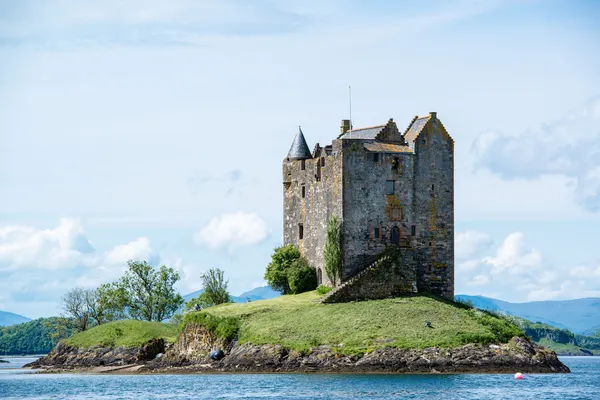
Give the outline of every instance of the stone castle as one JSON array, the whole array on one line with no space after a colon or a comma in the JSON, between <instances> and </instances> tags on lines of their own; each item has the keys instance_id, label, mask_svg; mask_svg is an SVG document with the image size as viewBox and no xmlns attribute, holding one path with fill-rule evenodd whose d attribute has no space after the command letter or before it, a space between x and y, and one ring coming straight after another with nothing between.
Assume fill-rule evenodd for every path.
<instances>
[{"instance_id":1,"label":"stone castle","mask_svg":"<svg viewBox=\"0 0 600 400\"><path fill-rule=\"evenodd\" d=\"M322 147L317 143L311 153L301 129L296 136L283 165L284 207L284 244L294 244L316 269L319 283L332 284L325 272L323 255L328 219L335 214L341 223L343 264L341 283L330 295L340 297L339 301L366 298L379 298L406 292L432 293L450 299L454 296L454 191L453 164L454 142L434 111L423 117L414 117L403 134L391 118L386 124L353 130L349 120L342 120L341 132L331 144ZM397 254L393 262L381 263L383 255L392 250Z\"/></svg>"}]
</instances>

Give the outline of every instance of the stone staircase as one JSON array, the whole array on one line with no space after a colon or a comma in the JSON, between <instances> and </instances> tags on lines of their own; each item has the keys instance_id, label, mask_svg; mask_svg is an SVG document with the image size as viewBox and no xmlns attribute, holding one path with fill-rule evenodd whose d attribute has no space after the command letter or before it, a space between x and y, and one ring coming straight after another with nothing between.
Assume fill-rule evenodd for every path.
<instances>
[{"instance_id":1,"label":"stone staircase","mask_svg":"<svg viewBox=\"0 0 600 400\"><path fill-rule=\"evenodd\" d=\"M368 273L374 269L379 267L383 263L391 258L390 256L383 256L374 262L368 265L342 284L334 288L328 293L323 296L320 301L322 303L326 303L330 302L329 300L333 297L339 292L353 285L357 282Z\"/></svg>"}]
</instances>

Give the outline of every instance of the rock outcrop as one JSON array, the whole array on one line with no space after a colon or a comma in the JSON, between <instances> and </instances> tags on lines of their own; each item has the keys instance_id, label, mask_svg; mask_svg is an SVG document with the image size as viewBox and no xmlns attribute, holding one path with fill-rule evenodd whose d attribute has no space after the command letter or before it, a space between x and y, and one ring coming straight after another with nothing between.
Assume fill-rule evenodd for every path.
<instances>
[{"instance_id":1,"label":"rock outcrop","mask_svg":"<svg viewBox=\"0 0 600 400\"><path fill-rule=\"evenodd\" d=\"M26 367L36 368L49 367L72 368L106 366L117 366L133 364L142 364L155 358L157 354L165 352L165 341L162 339L154 339L138 347L133 348L117 347L102 347L80 348L67 345L61 342L46 356L24 366Z\"/></svg>"}]
</instances>

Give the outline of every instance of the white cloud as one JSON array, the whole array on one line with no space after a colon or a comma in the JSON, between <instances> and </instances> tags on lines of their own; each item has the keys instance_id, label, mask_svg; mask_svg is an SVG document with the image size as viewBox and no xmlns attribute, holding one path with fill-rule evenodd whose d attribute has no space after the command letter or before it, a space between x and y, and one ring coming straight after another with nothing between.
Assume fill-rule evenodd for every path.
<instances>
[{"instance_id":1,"label":"white cloud","mask_svg":"<svg viewBox=\"0 0 600 400\"><path fill-rule=\"evenodd\" d=\"M105 252L96 251L88 238L81 222L75 219L62 219L56 228L42 229L31 226L10 226L0 227L0 272L3 276L0 280L0 301L5 309L32 317L54 315L58 313L58 303L65 292L74 287L92 287L119 279L126 269L128 260L144 260L156 266L160 258L147 237L142 237L112 248Z\"/></svg>"},{"instance_id":2,"label":"white cloud","mask_svg":"<svg viewBox=\"0 0 600 400\"><path fill-rule=\"evenodd\" d=\"M495 254L481 257L473 257L457 263L455 278L456 286L454 291L458 294L462 293L488 296L510 301L527 301L565 299L600 296L600 265L557 266L550 260L545 259L541 253L527 244L524 234L520 232L514 232L507 235L495 251Z\"/></svg>"},{"instance_id":3,"label":"white cloud","mask_svg":"<svg viewBox=\"0 0 600 400\"><path fill-rule=\"evenodd\" d=\"M106 254L105 261L109 264L125 264L130 260L146 260L151 264L157 260L157 254L152 247L149 239L145 237L141 237L126 244L116 246Z\"/></svg>"},{"instance_id":4,"label":"white cloud","mask_svg":"<svg viewBox=\"0 0 600 400\"><path fill-rule=\"evenodd\" d=\"M490 236L485 233L476 231L467 231L463 232L458 232L455 237L455 255L457 259L464 259L474 255L483 249L487 249L491 246L493 242Z\"/></svg>"},{"instance_id":5,"label":"white cloud","mask_svg":"<svg viewBox=\"0 0 600 400\"><path fill-rule=\"evenodd\" d=\"M589 101L577 111L573 112L534 131L526 131L513 136L493 131L482 132L474 140L471 149L476 158L475 168L488 170L507 180L516 178L539 179L546 175L567 177L573 185L575 199L584 209L594 212L600 211L600 96Z\"/></svg>"},{"instance_id":6,"label":"white cloud","mask_svg":"<svg viewBox=\"0 0 600 400\"><path fill-rule=\"evenodd\" d=\"M266 222L257 215L253 213L238 212L230 214L225 214L214 218L203 228L194 234L194 243L202 245L215 249L225 246L230 248L234 248L255 245L260 243L267 238L270 232Z\"/></svg>"},{"instance_id":7,"label":"white cloud","mask_svg":"<svg viewBox=\"0 0 600 400\"><path fill-rule=\"evenodd\" d=\"M64 218L60 220L59 226L53 229L41 229L25 226L7 226L0 229L0 271L14 270L24 265L34 268L45 269L60 269L91 265L95 262L94 248L86 236L81 223L77 220Z\"/></svg>"}]
</instances>

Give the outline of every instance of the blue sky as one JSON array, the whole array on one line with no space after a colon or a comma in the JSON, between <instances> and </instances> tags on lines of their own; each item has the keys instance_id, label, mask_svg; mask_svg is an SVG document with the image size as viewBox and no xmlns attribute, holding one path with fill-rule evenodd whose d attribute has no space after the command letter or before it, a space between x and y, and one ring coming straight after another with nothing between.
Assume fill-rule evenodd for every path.
<instances>
[{"instance_id":1,"label":"blue sky","mask_svg":"<svg viewBox=\"0 0 600 400\"><path fill-rule=\"evenodd\" d=\"M402 130L414 116L436 111L455 140L456 291L518 301L600 296L600 54L599 1L251 1L0 1L0 309L35 317L57 314L59 297L72 286L91 286L120 277L128 258L142 258L176 267L184 277L178 287L184 294L200 288L199 273L214 266L225 269L233 295L263 284L262 276L273 248L282 241L281 163L300 124L310 145L329 143L338 132L340 120L348 116L348 85L352 85L354 127L383 123L392 116Z\"/></svg>"}]
</instances>

